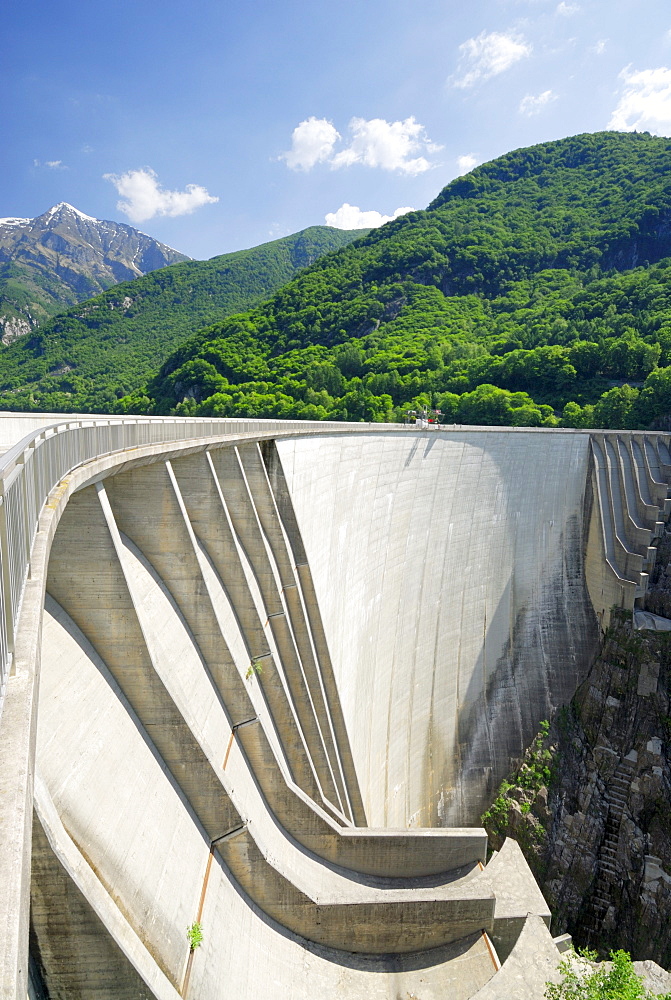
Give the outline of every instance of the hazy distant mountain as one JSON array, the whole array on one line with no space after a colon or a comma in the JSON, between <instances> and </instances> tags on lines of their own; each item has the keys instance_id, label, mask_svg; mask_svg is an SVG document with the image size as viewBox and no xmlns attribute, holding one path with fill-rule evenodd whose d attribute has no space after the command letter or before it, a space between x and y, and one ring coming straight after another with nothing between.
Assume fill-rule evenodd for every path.
<instances>
[{"instance_id":1,"label":"hazy distant mountain","mask_svg":"<svg viewBox=\"0 0 671 1000\"><path fill-rule=\"evenodd\" d=\"M190 258L125 224L98 220L86 215L67 203L61 203L34 219L0 218L0 337L5 344L30 331L51 316L69 306L85 300L116 284Z\"/></svg>"}]
</instances>

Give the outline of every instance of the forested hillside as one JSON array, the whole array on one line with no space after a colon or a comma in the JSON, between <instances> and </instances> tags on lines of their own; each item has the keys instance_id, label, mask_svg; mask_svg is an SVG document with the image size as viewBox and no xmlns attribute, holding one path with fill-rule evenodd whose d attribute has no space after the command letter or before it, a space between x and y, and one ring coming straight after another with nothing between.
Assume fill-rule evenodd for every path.
<instances>
[{"instance_id":1,"label":"forested hillside","mask_svg":"<svg viewBox=\"0 0 671 1000\"><path fill-rule=\"evenodd\" d=\"M296 234L250 249L219 256L207 261L186 261L114 286L107 291L62 313L35 331L0 351L0 408L60 411L104 411L116 408L119 397L142 386L177 346L202 327L250 307L263 300L325 253L340 248L367 231L344 231L327 227L312 227Z\"/></svg>"},{"instance_id":2,"label":"forested hillside","mask_svg":"<svg viewBox=\"0 0 671 1000\"><path fill-rule=\"evenodd\" d=\"M671 140L643 134L606 132L573 137L508 154L449 184L426 210L410 213L314 264L258 308L203 330L174 353L145 391L134 392L120 402L119 409L140 412L399 420L407 407L426 405L441 408L444 422L493 424L646 427L671 410L671 286Z\"/></svg>"}]
</instances>

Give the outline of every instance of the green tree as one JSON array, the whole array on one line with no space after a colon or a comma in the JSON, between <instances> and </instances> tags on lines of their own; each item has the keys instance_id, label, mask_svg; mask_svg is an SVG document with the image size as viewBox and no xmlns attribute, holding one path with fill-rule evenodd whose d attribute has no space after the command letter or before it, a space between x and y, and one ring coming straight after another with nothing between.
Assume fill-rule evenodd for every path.
<instances>
[{"instance_id":1,"label":"green tree","mask_svg":"<svg viewBox=\"0 0 671 1000\"><path fill-rule=\"evenodd\" d=\"M636 427L636 416L635 409L639 394L638 389L625 385L613 388L602 395L594 406L593 412L594 426L602 428L615 429L632 429Z\"/></svg>"},{"instance_id":2,"label":"green tree","mask_svg":"<svg viewBox=\"0 0 671 1000\"><path fill-rule=\"evenodd\" d=\"M671 367L657 369L650 373L646 379L637 403L636 414L640 425L648 426L658 417L671 413Z\"/></svg>"},{"instance_id":3,"label":"green tree","mask_svg":"<svg viewBox=\"0 0 671 1000\"><path fill-rule=\"evenodd\" d=\"M609 967L602 965L594 967L588 959L594 959L594 953L579 958L574 952L560 963L559 967L563 980L557 984L551 983L547 984L545 995L546 1000L649 1000L656 996L645 988L642 978L636 974L629 954L622 950L611 952L611 962ZM657 1000L671 1000L671 994L657 997Z\"/></svg>"}]
</instances>

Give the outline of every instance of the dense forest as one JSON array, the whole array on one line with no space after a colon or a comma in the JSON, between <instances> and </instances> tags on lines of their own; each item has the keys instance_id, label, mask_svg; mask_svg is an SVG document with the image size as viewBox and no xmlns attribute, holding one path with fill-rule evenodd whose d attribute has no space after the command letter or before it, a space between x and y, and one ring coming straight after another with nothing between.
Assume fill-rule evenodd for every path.
<instances>
[{"instance_id":1,"label":"dense forest","mask_svg":"<svg viewBox=\"0 0 671 1000\"><path fill-rule=\"evenodd\" d=\"M8 347L0 348L0 408L5 409L60 411L108 411L114 409L120 397L143 385L180 343L202 327L260 303L321 255L347 244L367 231L344 231L326 227L312 227L301 232L250 249L219 256L210 260L178 263L119 284L89 300L73 306Z\"/></svg>"},{"instance_id":2,"label":"dense forest","mask_svg":"<svg viewBox=\"0 0 671 1000\"><path fill-rule=\"evenodd\" d=\"M88 396L52 369L48 397L30 387L44 356L38 352L13 369L12 383L0 368L3 407L68 409L106 407L114 411L392 421L419 407L439 408L442 422L585 427L647 427L664 420L671 406L671 140L638 133L605 133L578 136L512 152L450 183L425 211L412 212L318 260L260 305L204 328L177 348L147 385L118 380L102 403Z\"/></svg>"}]
</instances>

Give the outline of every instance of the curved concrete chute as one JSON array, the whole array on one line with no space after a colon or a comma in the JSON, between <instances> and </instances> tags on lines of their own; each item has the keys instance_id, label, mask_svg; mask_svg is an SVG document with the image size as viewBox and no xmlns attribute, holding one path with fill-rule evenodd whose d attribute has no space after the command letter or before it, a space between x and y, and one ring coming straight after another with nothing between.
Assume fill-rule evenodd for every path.
<instances>
[{"instance_id":1,"label":"curved concrete chute","mask_svg":"<svg viewBox=\"0 0 671 1000\"><path fill-rule=\"evenodd\" d=\"M306 750L318 783L323 806L334 807L342 813L344 790L336 780L337 768L332 745L324 740L330 735L315 709L291 630L287 621L287 610L283 600L281 579L256 511L237 449L220 449L211 453L212 464L222 489L235 531L251 567L254 579L249 581L252 589L258 591L259 610L263 609L269 630L268 640L273 652L273 666L280 670L289 701L293 707Z\"/></svg>"},{"instance_id":2,"label":"curved concrete chute","mask_svg":"<svg viewBox=\"0 0 671 1000\"><path fill-rule=\"evenodd\" d=\"M300 601L310 635L320 681L332 731L340 756L340 761L355 824L359 826L366 825L367 821L341 702L312 576L276 445L272 440L257 443L257 449L264 466L265 476L299 586L287 593L287 601Z\"/></svg>"},{"instance_id":3,"label":"curved concrete chute","mask_svg":"<svg viewBox=\"0 0 671 1000\"><path fill-rule=\"evenodd\" d=\"M311 624L303 596L301 583L287 536L281 520L264 461L258 443L238 447L240 460L260 525L277 567L282 598L286 610L285 617L293 635L310 698L320 723L320 730L336 781L340 797L344 801L348 818L362 825L366 822L362 813L360 793L353 769L346 764L351 757L344 726L338 724L340 720L338 716L334 717L334 706L339 703L337 698L329 702L323 675L328 665L321 662L311 630Z\"/></svg>"},{"instance_id":4,"label":"curved concrete chute","mask_svg":"<svg viewBox=\"0 0 671 1000\"><path fill-rule=\"evenodd\" d=\"M32 926L35 940L33 962L49 971L47 977L51 996L110 995L127 1000L178 1000L180 992L156 961L138 933L125 918L68 835L39 775L36 780L32 852L35 881L32 899Z\"/></svg>"},{"instance_id":5,"label":"curved concrete chute","mask_svg":"<svg viewBox=\"0 0 671 1000\"><path fill-rule=\"evenodd\" d=\"M612 460L614 453L609 452L609 442L604 439L593 438L593 446L603 508L608 557L623 578L638 581L642 570L642 556L629 547L625 525L623 503L617 469Z\"/></svg>"},{"instance_id":6,"label":"curved concrete chute","mask_svg":"<svg viewBox=\"0 0 671 1000\"><path fill-rule=\"evenodd\" d=\"M240 824L240 819L223 790L211 763L189 727L154 664L138 613L140 609L136 604L120 559L119 540L113 536L94 486L73 496L66 508L53 543L47 583L48 591L78 626L110 670L172 773L184 791L211 839Z\"/></svg>"},{"instance_id":7,"label":"curved concrete chute","mask_svg":"<svg viewBox=\"0 0 671 1000\"><path fill-rule=\"evenodd\" d=\"M38 728L37 758L40 781L36 803L43 817L48 818L53 849L64 858L71 857L71 876L81 888L78 873L95 887L91 905L101 898L112 918L128 923L176 988L180 986L186 952L183 930L197 906L200 878L208 854L208 838L180 787L170 773L163 758L102 659L65 611L49 598L45 616L40 724ZM43 925L35 927L42 952L45 938L70 931L67 921L60 927L46 909ZM35 890L44 893L42 879L36 874Z\"/></svg>"},{"instance_id":8,"label":"curved concrete chute","mask_svg":"<svg viewBox=\"0 0 671 1000\"><path fill-rule=\"evenodd\" d=\"M666 499L668 495L668 490L660 468L660 461L655 447L655 443L646 436L642 440L642 447L649 477L662 505L666 505ZM668 513L667 509L664 513Z\"/></svg>"},{"instance_id":9,"label":"curved concrete chute","mask_svg":"<svg viewBox=\"0 0 671 1000\"><path fill-rule=\"evenodd\" d=\"M238 817L245 817L248 830L254 829L253 839L238 818L237 836L214 837L218 852L224 857L233 875L262 910L302 936L335 947L347 947L358 921L371 927L368 938L361 930L361 951L392 951L402 932L407 951L438 945L492 925L494 899L488 884L482 894L475 878L428 890L368 887L316 862L295 848L273 823L247 773L244 758L233 745L227 762L228 796L237 801ZM52 782L69 773L68 783L75 798L60 804L72 824L82 805L88 808L88 822L83 828L77 827L79 844L84 845L96 871L105 871L108 887L119 889L119 862L105 861L114 850L104 831L105 816L98 807L92 817L93 787L101 789L108 809L118 809L118 795L110 787L111 772L99 753L93 752L97 738L89 720L86 728L95 742L88 753L81 732L75 740L67 735L88 712L81 699L98 683L90 698L99 702L96 726L107 726L111 707L104 704L103 681L90 670L96 654L72 656L74 627L58 630L54 617L45 648L45 670L50 671L44 697L51 698L58 679L58 663L53 653L69 642L65 655L75 669L88 666L89 680L69 703L58 690L58 706L44 712L43 737L38 759L44 762ZM198 726L199 743L218 739L208 720L213 715L197 671L201 664L197 655L190 654L181 636L187 635L177 609L173 608L147 564L119 537L119 544L128 550L120 556L153 660L174 700L188 717L195 705L201 713L189 723ZM119 772L114 777L126 797L140 791ZM127 724L125 737L116 750L121 753L126 769L135 762L125 752L130 731ZM74 771L65 764L68 757L89 762L85 773ZM116 824L117 848L127 848L128 835L122 835ZM81 781L92 781L92 768L100 768L87 796ZM112 730L102 740L102 748L113 749ZM177 659L161 642L168 637ZM395 921L384 915L395 908L399 911ZM130 866L123 879L137 879ZM186 699L195 699L192 706L185 710ZM245 844L244 855L239 854L239 844ZM378 944L373 941L376 927Z\"/></svg>"},{"instance_id":10,"label":"curved concrete chute","mask_svg":"<svg viewBox=\"0 0 671 1000\"><path fill-rule=\"evenodd\" d=\"M637 523L651 532L651 538L656 538L662 526L658 520L659 508L651 503L647 481L639 472L637 462L633 452L633 443L630 437L624 439L618 435L617 445L625 477L627 496L627 503L632 515L637 514Z\"/></svg>"},{"instance_id":11,"label":"curved concrete chute","mask_svg":"<svg viewBox=\"0 0 671 1000\"><path fill-rule=\"evenodd\" d=\"M528 1000L539 1000L558 954L545 929L550 915L518 847L511 841L485 866L485 833L473 824L552 709L568 700L587 673L612 604L644 606L645 581L671 509L669 435L650 433L311 425L232 421L117 423L94 418L36 431L0 468L0 535L6 644L14 663L0 733L0 802L13 802L10 823L0 811L0 871L10 903L0 902L0 992L25 980L28 916L26 901L35 724L38 719L33 939L47 990L76 989L93 969L87 1000L134 995L207 999L331 995L335 1000L402 995L498 996L522 983ZM195 921L203 928L203 946L190 953L185 930ZM545 966L539 976L527 975L526 958L539 947ZM41 608L45 582L49 590L39 666ZM22 793L6 795L8 774L20 775Z\"/></svg>"}]
</instances>

